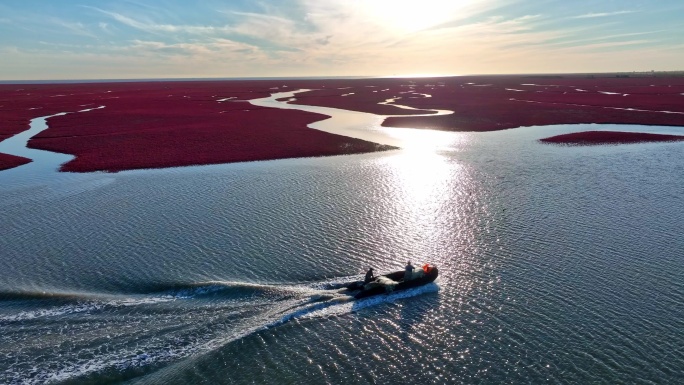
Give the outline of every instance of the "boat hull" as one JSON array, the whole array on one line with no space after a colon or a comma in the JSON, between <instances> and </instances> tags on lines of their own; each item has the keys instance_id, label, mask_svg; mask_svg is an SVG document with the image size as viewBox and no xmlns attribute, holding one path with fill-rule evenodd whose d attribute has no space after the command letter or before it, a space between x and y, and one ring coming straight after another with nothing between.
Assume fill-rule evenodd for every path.
<instances>
[{"instance_id":1,"label":"boat hull","mask_svg":"<svg viewBox=\"0 0 684 385\"><path fill-rule=\"evenodd\" d=\"M439 273L438 269L436 267L432 267L430 271L422 276L408 281L403 281L404 271L399 271L383 275L383 276L399 283L394 287L393 292L404 290L425 285L434 281L437 277ZM348 290L352 291L354 298L359 299L388 293L384 287L373 287L368 289L364 289L364 283L361 281L357 281L348 286ZM356 294L356 290L360 290Z\"/></svg>"}]
</instances>

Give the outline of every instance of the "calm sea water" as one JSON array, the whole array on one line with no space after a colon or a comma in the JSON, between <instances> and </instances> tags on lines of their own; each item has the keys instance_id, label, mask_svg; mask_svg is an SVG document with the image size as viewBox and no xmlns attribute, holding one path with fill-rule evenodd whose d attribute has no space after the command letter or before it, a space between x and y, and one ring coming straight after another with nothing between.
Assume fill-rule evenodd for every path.
<instances>
[{"instance_id":1,"label":"calm sea water","mask_svg":"<svg viewBox=\"0 0 684 385\"><path fill-rule=\"evenodd\" d=\"M564 147L539 144L538 138L599 126L556 126L524 128L491 133L426 133L424 147L373 154L125 172L114 174L32 174L17 168L0 174L0 383L139 384L238 384L539 383L672 384L684 381L684 143L669 143L592 147ZM370 265L383 272L401 269L408 260L435 263L442 273L436 283L407 292L355 302L330 301L325 288L358 278ZM678 128L609 126L599 128L674 133Z\"/></svg>"}]
</instances>

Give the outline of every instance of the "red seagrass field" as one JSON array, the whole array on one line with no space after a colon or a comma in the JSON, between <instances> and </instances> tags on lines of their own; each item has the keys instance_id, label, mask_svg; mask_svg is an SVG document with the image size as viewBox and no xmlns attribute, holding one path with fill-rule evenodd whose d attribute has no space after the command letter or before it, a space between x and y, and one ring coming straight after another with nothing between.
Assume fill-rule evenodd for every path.
<instances>
[{"instance_id":1,"label":"red seagrass field","mask_svg":"<svg viewBox=\"0 0 684 385\"><path fill-rule=\"evenodd\" d=\"M296 80L186 81L44 84L0 84L0 142L29 128L30 120L37 117L104 106L85 113L73 113L48 119L48 129L29 140L29 147L75 155L75 159L63 165L61 171L81 172L126 170L303 157L350 154L387 150L393 147L318 131L307 127L310 123L327 118L320 114L254 106L247 100L265 97L275 92L308 89L312 91L297 94L295 103L338 108L384 115L403 115L387 118L382 126L453 131L489 131L539 125L597 123L684 126L684 76L650 76L630 77L605 74L540 76L528 75L472 76L433 78L375 78ZM627 136L600 134L588 132L556 140L620 143L657 140L674 140L648 135ZM31 160L0 153L0 170L15 167ZM439 109L455 111L450 115L411 117L426 112L421 110ZM393 98L394 103L419 109L409 110L382 103Z\"/></svg>"}]
</instances>

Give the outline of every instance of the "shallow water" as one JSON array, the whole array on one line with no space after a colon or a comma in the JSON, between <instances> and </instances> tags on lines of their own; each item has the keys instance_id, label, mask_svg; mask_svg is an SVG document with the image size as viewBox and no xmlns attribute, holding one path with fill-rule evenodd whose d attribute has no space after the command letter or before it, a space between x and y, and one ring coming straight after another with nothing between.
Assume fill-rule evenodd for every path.
<instances>
[{"instance_id":1,"label":"shallow water","mask_svg":"<svg viewBox=\"0 0 684 385\"><path fill-rule=\"evenodd\" d=\"M684 381L684 320L684 238L680 237L684 211L684 144L668 143L591 147L565 147L539 144L538 138L595 128L678 134L681 128L592 125L523 128L489 133L412 133L410 149L362 155L272 161L117 173L55 174L20 179L18 172L0 172L0 383L103 383L128 381L141 384L424 383L678 383ZM407 260L436 263L442 273L436 283L408 292L354 302L332 297L325 288L355 279L370 265L381 271L399 270Z\"/></svg>"}]
</instances>

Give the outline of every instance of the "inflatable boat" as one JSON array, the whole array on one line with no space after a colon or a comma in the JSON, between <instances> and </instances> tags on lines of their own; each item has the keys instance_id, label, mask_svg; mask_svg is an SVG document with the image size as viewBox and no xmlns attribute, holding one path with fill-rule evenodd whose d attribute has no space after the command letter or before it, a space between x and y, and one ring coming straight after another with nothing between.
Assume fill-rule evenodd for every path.
<instances>
[{"instance_id":1,"label":"inflatable boat","mask_svg":"<svg viewBox=\"0 0 684 385\"><path fill-rule=\"evenodd\" d=\"M346 286L346 294L350 295L357 299L399 291L425 285L434 281L437 277L439 273L437 267L430 265L425 265L420 269L416 269L408 280L404 277L405 271L398 271L376 277L373 281L366 283L363 281L356 281Z\"/></svg>"}]
</instances>

